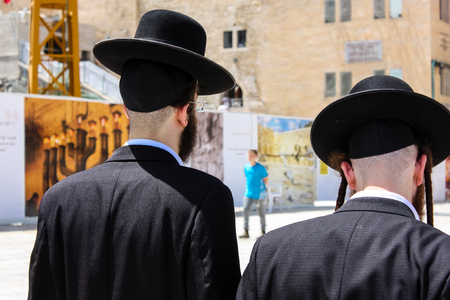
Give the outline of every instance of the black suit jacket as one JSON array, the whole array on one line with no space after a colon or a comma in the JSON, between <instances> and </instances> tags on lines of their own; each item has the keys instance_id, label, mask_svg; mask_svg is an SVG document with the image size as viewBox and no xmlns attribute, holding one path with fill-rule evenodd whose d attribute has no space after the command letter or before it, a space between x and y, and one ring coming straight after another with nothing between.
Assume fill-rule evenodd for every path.
<instances>
[{"instance_id":1,"label":"black suit jacket","mask_svg":"<svg viewBox=\"0 0 450 300\"><path fill-rule=\"evenodd\" d=\"M29 299L233 299L240 279L240 271L236 235L233 199L229 190L220 180L203 172L191 168L180 166L172 155L162 149L146 146L125 146L116 150L107 162L97 167L69 176L48 190L40 204L37 238L31 257L29 277Z\"/></svg>"},{"instance_id":2,"label":"black suit jacket","mask_svg":"<svg viewBox=\"0 0 450 300\"><path fill-rule=\"evenodd\" d=\"M361 198L348 201L334 214L293 224L268 233L258 240L254 247L249 264L242 277L236 299L401 299L450 299L450 237L438 230L422 222L417 221L409 208L404 204L394 200L379 198Z\"/></svg>"}]
</instances>

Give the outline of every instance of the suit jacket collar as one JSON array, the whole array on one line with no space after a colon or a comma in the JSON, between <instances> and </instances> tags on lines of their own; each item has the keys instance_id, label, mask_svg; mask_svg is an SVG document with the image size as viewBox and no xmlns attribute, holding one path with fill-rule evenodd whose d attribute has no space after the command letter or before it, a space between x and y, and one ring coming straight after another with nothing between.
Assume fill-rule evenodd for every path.
<instances>
[{"instance_id":1,"label":"suit jacket collar","mask_svg":"<svg viewBox=\"0 0 450 300\"><path fill-rule=\"evenodd\" d=\"M110 158L105 162L116 162L120 161L124 162L129 161L156 161L179 165L176 159L168 152L160 148L150 146L136 145L132 145L128 146L123 146L115 150Z\"/></svg>"},{"instance_id":2,"label":"suit jacket collar","mask_svg":"<svg viewBox=\"0 0 450 300\"><path fill-rule=\"evenodd\" d=\"M334 213L339 213L351 211L368 211L401 215L407 217L415 218L413 213L408 206L398 201L386 198L370 197L366 197L362 198L357 198L352 200L346 201L342 207Z\"/></svg>"}]
</instances>

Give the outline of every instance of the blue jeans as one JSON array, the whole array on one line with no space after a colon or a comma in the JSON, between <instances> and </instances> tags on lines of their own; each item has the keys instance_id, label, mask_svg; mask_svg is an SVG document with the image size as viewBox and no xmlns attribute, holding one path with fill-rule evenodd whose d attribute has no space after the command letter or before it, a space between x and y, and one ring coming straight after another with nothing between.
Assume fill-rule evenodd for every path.
<instances>
[{"instance_id":1,"label":"blue jeans","mask_svg":"<svg viewBox=\"0 0 450 300\"><path fill-rule=\"evenodd\" d=\"M253 202L256 206L260 217L261 229L263 231L265 231L266 224L265 219L265 198L264 200L252 199L244 196L243 201L243 205L244 211L243 209L244 221L244 230L248 230L249 228L249 215Z\"/></svg>"}]
</instances>

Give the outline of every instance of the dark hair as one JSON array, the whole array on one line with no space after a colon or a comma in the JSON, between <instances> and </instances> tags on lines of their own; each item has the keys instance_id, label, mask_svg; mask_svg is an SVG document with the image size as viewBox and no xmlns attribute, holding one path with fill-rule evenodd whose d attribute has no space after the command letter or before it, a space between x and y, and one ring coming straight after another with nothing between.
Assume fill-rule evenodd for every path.
<instances>
[{"instance_id":1,"label":"dark hair","mask_svg":"<svg viewBox=\"0 0 450 300\"><path fill-rule=\"evenodd\" d=\"M256 149L251 149L247 152L253 152L257 157L258 155L258 153Z\"/></svg>"},{"instance_id":2,"label":"dark hair","mask_svg":"<svg viewBox=\"0 0 450 300\"><path fill-rule=\"evenodd\" d=\"M341 178L341 183L339 188L338 195L336 202L335 210L337 210L343 205L345 201L346 191L348 184L347 180L341 167L342 161L346 161L351 164L349 159L346 154L337 152L334 152L330 157L329 162L332 168L339 171Z\"/></svg>"},{"instance_id":3,"label":"dark hair","mask_svg":"<svg viewBox=\"0 0 450 300\"><path fill-rule=\"evenodd\" d=\"M194 102L195 93L198 92L199 86L198 88L197 80L193 77L191 81L188 85L185 92L179 97L180 98L169 106L171 106L178 109L184 106L190 102ZM195 106L194 105L190 105L192 106L189 106L188 111L193 110L191 109Z\"/></svg>"},{"instance_id":4,"label":"dark hair","mask_svg":"<svg viewBox=\"0 0 450 300\"><path fill-rule=\"evenodd\" d=\"M427 224L434 226L433 206L432 185L432 181L431 176L433 165L433 159L431 151L428 146L418 145L419 153L417 159L419 159L424 153L427 157L427 161L425 167L424 173L425 189L426 208L427 214Z\"/></svg>"}]
</instances>

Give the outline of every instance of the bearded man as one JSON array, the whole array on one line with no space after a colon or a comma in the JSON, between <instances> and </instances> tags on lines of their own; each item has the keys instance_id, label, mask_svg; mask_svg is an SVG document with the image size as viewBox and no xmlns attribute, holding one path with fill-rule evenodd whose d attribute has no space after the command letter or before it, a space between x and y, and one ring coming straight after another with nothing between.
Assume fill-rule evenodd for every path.
<instances>
[{"instance_id":1,"label":"bearded man","mask_svg":"<svg viewBox=\"0 0 450 300\"><path fill-rule=\"evenodd\" d=\"M254 247L249 264L242 277L236 299L450 299L450 237L433 227L431 176L432 166L442 162L450 153L450 112L435 100L413 92L410 86L398 78L387 76L374 76L365 79L355 85L350 94L327 106L316 118L311 129L311 140L314 151L323 162L342 174L342 182L334 214L293 224L268 233L258 240ZM427 224L420 221L424 218L424 189L426 193L427 213ZM354 195L344 204L347 184Z\"/></svg>"},{"instance_id":2,"label":"bearded man","mask_svg":"<svg viewBox=\"0 0 450 300\"><path fill-rule=\"evenodd\" d=\"M124 103L124 111L130 120L130 138L124 146L117 149L104 164L68 177L52 187L45 195L40 206L37 237L31 258L29 299L234 299L240 276L233 201L230 191L219 179L202 172L182 165L189 157L195 144L196 128L196 112L202 110L205 103L197 99L197 94L207 95L226 91L235 85L234 78L223 68L205 57L206 35L202 26L187 16L167 10L155 10L147 13L141 18L135 37L105 40L96 44L93 50L95 56L101 63L121 76L120 89Z\"/></svg>"}]
</instances>

